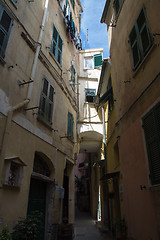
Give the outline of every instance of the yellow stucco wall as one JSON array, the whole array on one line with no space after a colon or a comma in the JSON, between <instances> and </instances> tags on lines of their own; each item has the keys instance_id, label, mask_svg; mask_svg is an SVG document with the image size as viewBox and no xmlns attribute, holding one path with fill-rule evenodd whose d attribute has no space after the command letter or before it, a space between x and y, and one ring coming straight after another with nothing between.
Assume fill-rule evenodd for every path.
<instances>
[{"instance_id":1,"label":"yellow stucco wall","mask_svg":"<svg viewBox=\"0 0 160 240\"><path fill-rule=\"evenodd\" d=\"M121 179L123 186L124 215L127 221L128 227L128 235L136 239L146 239L148 238L159 239L158 235L159 223L159 208L155 206L158 200L159 191L157 189L157 197L154 198L154 194L149 190L152 188L149 177L149 171L147 154L143 129L142 126L142 117L159 102L160 98L159 91L159 56L160 52L159 47L159 39L156 33L160 30L158 25L159 19L158 8L159 10L160 5L159 1L154 1L154 6L152 1L132 1L125 1L115 22L116 27L109 26L115 18L113 6L113 1L111 1L105 21L108 25L108 30L110 47L110 51L112 62L112 74L114 94L116 100L115 104L117 112L116 123L113 119L113 128L115 129L115 133L119 135L119 156L121 165ZM136 71L133 71L132 59L130 45L128 39L131 31L143 6L144 6L148 23L153 39L153 45L150 50L141 63ZM140 186L142 181L146 188L146 192L141 191ZM144 208L143 201L147 204ZM145 224L145 231L143 231L143 227ZM112 154L114 150L110 149L111 153ZM133 193L135 197L132 199ZM146 209L148 210L146 214Z\"/></svg>"},{"instance_id":2,"label":"yellow stucco wall","mask_svg":"<svg viewBox=\"0 0 160 240\"><path fill-rule=\"evenodd\" d=\"M47 157L49 166L51 171L50 179L55 181L56 186L63 187L63 176L67 160L70 166L69 179L70 188L69 191L69 222L73 223L74 219L74 155L77 150L76 141L76 119L77 101L76 88L73 90L70 84L71 74L69 70L71 65L72 60L76 71L76 80L78 69L78 51L67 35L66 28L64 22L64 16L57 0L50 0L48 8L45 26L43 33L40 56L37 62L36 72L33 84L32 92L30 101L28 105L21 108L11 114L11 120L8 120L9 126L6 127L8 111L14 106L24 101L27 97L27 93L29 84L20 87L17 81L26 82L30 80L35 53L30 47L36 48L41 27L45 1L40 0L32 2L18 1L16 5L9 0L4 5L6 11L13 17L13 23L5 52L4 60L6 64L0 64L1 79L0 96L0 135L1 163L0 172L3 172L0 187L0 205L4 207L0 211L0 221L3 224L8 224L11 229L20 216L25 218L27 211L29 187L33 166L35 152L40 152ZM37 119L38 109L25 111L26 108L38 107L42 88L42 80L45 76L55 89L52 123L52 128L47 127ZM4 159L15 156L19 157L26 166L23 167L21 186L17 189L10 187L8 188L3 185L5 179L7 166ZM63 41L62 60L62 68L50 53L51 40L52 38L53 24L55 25ZM62 219L62 203L63 199L59 199L59 193L55 192L54 215L50 223L61 223ZM72 141L67 138L68 118L68 112L73 113L74 123L73 131L75 136ZM76 1L75 13L72 14L79 29L79 23L75 15L79 14L81 8ZM25 32L26 40L21 36L21 32ZM47 183L48 189L51 187L51 183ZM9 128L8 132L4 131Z\"/></svg>"}]
</instances>

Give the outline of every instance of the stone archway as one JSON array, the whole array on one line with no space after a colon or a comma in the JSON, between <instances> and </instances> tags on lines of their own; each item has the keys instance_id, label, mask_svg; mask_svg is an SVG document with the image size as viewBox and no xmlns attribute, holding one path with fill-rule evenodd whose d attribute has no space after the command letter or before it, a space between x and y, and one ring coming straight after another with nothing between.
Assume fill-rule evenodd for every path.
<instances>
[{"instance_id":1,"label":"stone archway","mask_svg":"<svg viewBox=\"0 0 160 240\"><path fill-rule=\"evenodd\" d=\"M53 178L54 174L54 167L50 159L44 154L40 152L35 152L33 168L33 171L31 177L30 184L30 188L28 202L28 206L27 215L28 215L33 211L38 211L42 213L42 226L40 229L40 233L37 240L44 240L47 236L47 240L50 233L51 234L53 215L53 204L51 204L51 202L53 203L54 199L55 183Z\"/></svg>"}]
</instances>

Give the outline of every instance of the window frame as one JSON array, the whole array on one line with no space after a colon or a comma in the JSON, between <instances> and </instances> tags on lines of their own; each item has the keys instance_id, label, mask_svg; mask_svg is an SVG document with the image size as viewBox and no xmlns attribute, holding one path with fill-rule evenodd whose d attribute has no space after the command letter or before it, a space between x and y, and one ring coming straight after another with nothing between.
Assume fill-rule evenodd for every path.
<instances>
[{"instance_id":1,"label":"window frame","mask_svg":"<svg viewBox=\"0 0 160 240\"><path fill-rule=\"evenodd\" d=\"M53 116L54 100L55 89L54 88L50 83L46 77L44 77L42 81L42 87L40 97L39 107L38 116L38 120L40 120L46 124L46 125L51 127L52 123ZM47 86L47 90L45 94L45 81L46 81L48 85ZM51 88L53 88L52 97L52 99L50 99ZM51 109L50 107L51 105ZM44 111L43 109L44 107Z\"/></svg>"},{"instance_id":2,"label":"window frame","mask_svg":"<svg viewBox=\"0 0 160 240\"><path fill-rule=\"evenodd\" d=\"M110 115L113 109L114 103L113 89L112 84L112 79L110 74L108 81L107 90L108 93L110 90L110 97L108 101L108 109L109 115Z\"/></svg>"},{"instance_id":3,"label":"window frame","mask_svg":"<svg viewBox=\"0 0 160 240\"><path fill-rule=\"evenodd\" d=\"M160 102L159 102L142 118L142 125L144 133L145 138L145 142L147 153L148 160L149 166L149 176L151 184L154 185L160 184L160 160L159 162L160 156L160 151L159 147L160 143L160 126L159 122L160 118ZM154 120L148 125L147 126L149 120L148 120L150 116L151 118L151 120ZM154 148L157 147L156 149Z\"/></svg>"},{"instance_id":4,"label":"window frame","mask_svg":"<svg viewBox=\"0 0 160 240\"><path fill-rule=\"evenodd\" d=\"M4 58L5 57L5 53L8 42L9 37L11 30L13 22L13 19L10 14L6 10L4 6L0 4L0 31L4 34L4 38L2 44L2 46L0 48L0 58ZM1 24L1 20L4 12L6 12L6 13L9 17L11 19L8 29L8 30L7 32L5 28L4 30L4 28Z\"/></svg>"},{"instance_id":5,"label":"window frame","mask_svg":"<svg viewBox=\"0 0 160 240\"><path fill-rule=\"evenodd\" d=\"M91 56L87 57L85 57L84 60L84 69L87 70L94 69L94 66L93 57ZM88 64L86 64L86 61L89 60L91 61L91 67L88 67Z\"/></svg>"},{"instance_id":6,"label":"window frame","mask_svg":"<svg viewBox=\"0 0 160 240\"><path fill-rule=\"evenodd\" d=\"M16 188L18 188L19 189L21 185L23 172L23 167L27 166L26 165L18 156L11 156L13 157L9 157L5 158L4 167L5 167L4 171L5 173L4 184L3 182L4 187L10 187L11 189ZM17 168L16 172L15 172L16 174L13 179L10 179L11 175L11 170L13 166ZM13 180L13 182L11 181Z\"/></svg>"},{"instance_id":7,"label":"window frame","mask_svg":"<svg viewBox=\"0 0 160 240\"><path fill-rule=\"evenodd\" d=\"M73 90L75 90L75 82L76 78L75 80L76 75L75 77L76 72L74 67L72 63L70 70L71 70L71 85Z\"/></svg>"},{"instance_id":8,"label":"window frame","mask_svg":"<svg viewBox=\"0 0 160 240\"><path fill-rule=\"evenodd\" d=\"M153 38L149 25L147 18L146 11L145 12L145 7L143 6L135 22L129 35L129 41L131 52L132 57L133 71L135 71L141 63L142 63L146 56L149 51L153 45ZM147 49L144 51L143 47L144 43L142 39L142 33L145 28L146 28L147 37L148 43ZM141 29L139 29L138 25L138 21L143 11L144 17L144 21L141 27ZM131 36L134 32L132 31L135 31L135 38L131 39L133 37ZM137 62L135 59L136 56L134 57L135 54L137 54ZM137 53L136 51L137 48ZM134 49L135 47L135 51Z\"/></svg>"},{"instance_id":9,"label":"window frame","mask_svg":"<svg viewBox=\"0 0 160 240\"><path fill-rule=\"evenodd\" d=\"M51 53L54 57L60 66L62 66L62 57L63 45L63 41L61 37L54 24L53 23L52 38L51 43L51 47L50 51ZM56 38L55 40L54 36L56 30ZM56 52L53 52L53 48L55 51ZM60 43L61 41L61 45ZM52 47L56 47L54 48Z\"/></svg>"},{"instance_id":10,"label":"window frame","mask_svg":"<svg viewBox=\"0 0 160 240\"><path fill-rule=\"evenodd\" d=\"M67 137L71 140L73 141L74 137L74 121L73 114L70 112L68 112L68 122L67 133Z\"/></svg>"},{"instance_id":11,"label":"window frame","mask_svg":"<svg viewBox=\"0 0 160 240\"><path fill-rule=\"evenodd\" d=\"M85 89L85 102L88 103L94 103L94 101L96 97L96 89L86 88ZM92 96L93 97L93 101L87 101L87 97L89 96ZM94 95L87 95L87 92L94 92Z\"/></svg>"},{"instance_id":12,"label":"window frame","mask_svg":"<svg viewBox=\"0 0 160 240\"><path fill-rule=\"evenodd\" d=\"M70 0L71 4L73 8L74 11L75 9L75 1L74 0Z\"/></svg>"},{"instance_id":13,"label":"window frame","mask_svg":"<svg viewBox=\"0 0 160 240\"><path fill-rule=\"evenodd\" d=\"M118 17L123 4L124 0L114 0L113 5L115 16ZM118 10L117 12L116 5L118 2L119 6Z\"/></svg>"}]
</instances>

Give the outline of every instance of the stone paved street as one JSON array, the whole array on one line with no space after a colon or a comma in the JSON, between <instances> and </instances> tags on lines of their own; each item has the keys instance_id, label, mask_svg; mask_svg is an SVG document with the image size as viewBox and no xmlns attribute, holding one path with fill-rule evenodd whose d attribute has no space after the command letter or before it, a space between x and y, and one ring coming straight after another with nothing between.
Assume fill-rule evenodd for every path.
<instances>
[{"instance_id":1,"label":"stone paved street","mask_svg":"<svg viewBox=\"0 0 160 240\"><path fill-rule=\"evenodd\" d=\"M91 219L91 218L88 213L82 212L80 212L76 210L76 216L74 232L75 234L74 240L112 240L112 238L105 232L100 231L100 230L97 225L95 220Z\"/></svg>"}]
</instances>

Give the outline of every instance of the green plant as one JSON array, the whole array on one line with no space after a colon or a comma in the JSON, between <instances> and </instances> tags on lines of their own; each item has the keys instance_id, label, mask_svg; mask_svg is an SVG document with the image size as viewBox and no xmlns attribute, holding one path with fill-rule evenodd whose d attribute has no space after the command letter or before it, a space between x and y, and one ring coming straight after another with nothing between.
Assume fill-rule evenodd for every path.
<instances>
[{"instance_id":1,"label":"green plant","mask_svg":"<svg viewBox=\"0 0 160 240\"><path fill-rule=\"evenodd\" d=\"M0 240L12 240L12 238L8 228L8 226L4 226L0 232Z\"/></svg>"},{"instance_id":2,"label":"green plant","mask_svg":"<svg viewBox=\"0 0 160 240\"><path fill-rule=\"evenodd\" d=\"M22 219L18 221L18 222L13 229L12 238L14 240L37 240L40 230L40 229L42 225L42 213L38 211L34 211L29 215L28 215L26 219Z\"/></svg>"}]
</instances>

